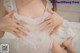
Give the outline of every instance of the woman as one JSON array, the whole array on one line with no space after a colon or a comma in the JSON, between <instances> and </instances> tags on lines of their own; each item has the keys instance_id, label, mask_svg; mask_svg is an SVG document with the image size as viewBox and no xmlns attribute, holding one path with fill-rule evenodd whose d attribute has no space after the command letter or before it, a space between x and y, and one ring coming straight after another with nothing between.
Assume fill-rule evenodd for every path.
<instances>
[{"instance_id":1,"label":"woman","mask_svg":"<svg viewBox=\"0 0 80 53\"><path fill-rule=\"evenodd\" d=\"M1 28L1 31L6 31L6 33L3 35L5 36L9 36L8 39L9 40L9 37L14 39L15 39L15 40L16 41L12 40L12 44L10 43L12 45L12 49L13 48L17 50L17 53L23 53L21 52L27 53L25 52L32 53L46 53L50 52L51 40L50 41L51 37L48 35L52 35L50 36L54 35L52 34L56 32L57 28L61 25L63 21L62 17L58 15L58 14L54 12L50 9L47 10L47 7L44 6L47 6L45 0L32 0L34 1L30 0L25 1L27 0L18 0L20 1L16 0L15 1L13 0L8 0L5 4L4 2L4 6L5 6L7 11L12 13L7 14L9 15L4 17L4 18L9 19L7 20L11 19L10 21L12 22L6 22L8 21L4 22L1 23L10 23L10 25L5 25L8 26L6 30L6 27L2 28L4 29ZM56 36L56 38L61 38L60 41L61 43L61 40L65 40L66 38L67 37L69 37L69 34L67 34L67 36L65 35L66 37L62 36ZM19 37L21 38L18 40L16 40L15 35L14 37L15 34L18 38ZM25 37L22 36L25 35L25 32L27 33L27 36ZM63 25L63 27L59 29L65 28L66 25ZM11 53L13 52L13 53L16 51L12 51L10 50ZM8 33L9 32L13 33L14 35L11 35L13 34ZM26 24L24 23L26 22L23 22L25 21L28 23ZM15 11L14 9L16 8L16 12L13 11ZM24 31L26 28L27 32L25 31ZM24 21L21 21L19 20L25 20ZM26 26L26 27L23 26L27 25ZM4 37L2 38L5 39ZM55 0L51 0L53 1ZM5 11L4 9L3 11ZM5 13L1 13L3 14ZM12 15L13 13L13 17ZM1 16L3 17L3 16L5 15ZM39 5L36 5L37 4ZM12 17L14 18L11 18Z\"/></svg>"},{"instance_id":2,"label":"woman","mask_svg":"<svg viewBox=\"0 0 80 53\"><path fill-rule=\"evenodd\" d=\"M62 22L62 18L57 18L60 19L60 22L58 20L58 23L60 23ZM14 10L10 13L11 15L8 16L12 16L12 13L13 14L15 10ZM9 32L12 32L14 34L16 33L12 31L14 30L9 30L8 28ZM27 2L29 2L28 0ZM44 0L43 2L45 2ZM55 9L54 7L53 9ZM51 13L53 13L52 11ZM20 0L20 2L21 2L21 1ZM23 5L23 4L22 3L22 5ZM46 4L45 3L45 5L46 5ZM32 9L31 8L31 10L32 10ZM44 9L43 8L43 10L44 10ZM12 24L12 23L11 22L11 24ZM9 25L9 27L10 27L10 26ZM4 28L4 30L5 30L5 29Z\"/></svg>"}]
</instances>

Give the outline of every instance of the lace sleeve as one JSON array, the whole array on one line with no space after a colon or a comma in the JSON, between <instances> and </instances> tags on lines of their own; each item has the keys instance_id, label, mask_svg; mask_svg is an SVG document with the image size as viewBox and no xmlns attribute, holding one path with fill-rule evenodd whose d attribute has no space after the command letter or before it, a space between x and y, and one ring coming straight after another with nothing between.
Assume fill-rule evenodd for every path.
<instances>
[{"instance_id":1,"label":"lace sleeve","mask_svg":"<svg viewBox=\"0 0 80 53\"><path fill-rule=\"evenodd\" d=\"M3 4L7 11L9 12L12 10L11 7L10 3L11 5L10 0L3 0Z\"/></svg>"}]
</instances>

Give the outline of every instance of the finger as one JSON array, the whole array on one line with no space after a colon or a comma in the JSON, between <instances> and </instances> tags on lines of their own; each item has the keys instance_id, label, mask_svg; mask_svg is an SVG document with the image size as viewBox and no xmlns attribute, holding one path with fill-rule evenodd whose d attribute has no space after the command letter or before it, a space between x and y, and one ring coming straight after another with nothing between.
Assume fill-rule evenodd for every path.
<instances>
[{"instance_id":1,"label":"finger","mask_svg":"<svg viewBox=\"0 0 80 53\"><path fill-rule=\"evenodd\" d=\"M17 24L23 25L28 23L22 20L18 20Z\"/></svg>"},{"instance_id":2,"label":"finger","mask_svg":"<svg viewBox=\"0 0 80 53\"><path fill-rule=\"evenodd\" d=\"M18 34L14 31L11 32L11 33L18 38L22 38L18 35L20 34Z\"/></svg>"},{"instance_id":3,"label":"finger","mask_svg":"<svg viewBox=\"0 0 80 53\"><path fill-rule=\"evenodd\" d=\"M12 17L14 13L15 12L17 11L15 9L13 10L8 14L7 13L6 17Z\"/></svg>"},{"instance_id":4,"label":"finger","mask_svg":"<svg viewBox=\"0 0 80 53\"><path fill-rule=\"evenodd\" d=\"M43 26L46 25L51 22L51 20L47 20L49 21L46 21L39 25L39 26Z\"/></svg>"},{"instance_id":5,"label":"finger","mask_svg":"<svg viewBox=\"0 0 80 53\"><path fill-rule=\"evenodd\" d=\"M48 29L49 29L53 26L53 22L51 21L46 25L45 26L42 30L42 31Z\"/></svg>"},{"instance_id":6,"label":"finger","mask_svg":"<svg viewBox=\"0 0 80 53\"><path fill-rule=\"evenodd\" d=\"M49 35L51 35L57 31L59 27L60 26L56 26L54 29L54 27L50 29L52 30L49 31Z\"/></svg>"},{"instance_id":7,"label":"finger","mask_svg":"<svg viewBox=\"0 0 80 53\"><path fill-rule=\"evenodd\" d=\"M47 11L52 14L54 14L54 10L53 12L51 8L48 8Z\"/></svg>"},{"instance_id":8,"label":"finger","mask_svg":"<svg viewBox=\"0 0 80 53\"><path fill-rule=\"evenodd\" d=\"M19 29L19 27L15 29L19 30L22 35L23 37L23 35L26 36L27 36L26 31L25 33L21 27Z\"/></svg>"},{"instance_id":9,"label":"finger","mask_svg":"<svg viewBox=\"0 0 80 53\"><path fill-rule=\"evenodd\" d=\"M52 35L53 31L55 27L55 25L54 23L50 29L49 34L50 35Z\"/></svg>"},{"instance_id":10,"label":"finger","mask_svg":"<svg viewBox=\"0 0 80 53\"><path fill-rule=\"evenodd\" d=\"M16 25L16 27L23 30L24 31L30 32L30 31L27 27L18 25Z\"/></svg>"},{"instance_id":11,"label":"finger","mask_svg":"<svg viewBox=\"0 0 80 53\"><path fill-rule=\"evenodd\" d=\"M20 30L16 28L13 29L13 30L18 36L22 36L26 34L22 34L24 33Z\"/></svg>"},{"instance_id":12,"label":"finger","mask_svg":"<svg viewBox=\"0 0 80 53\"><path fill-rule=\"evenodd\" d=\"M42 25L42 24L46 23L51 20L52 22L53 18L52 20L51 16L47 16L49 17L47 18L41 23L38 25Z\"/></svg>"},{"instance_id":13,"label":"finger","mask_svg":"<svg viewBox=\"0 0 80 53\"><path fill-rule=\"evenodd\" d=\"M48 20L52 19L52 15L50 15L42 22L44 22Z\"/></svg>"},{"instance_id":14,"label":"finger","mask_svg":"<svg viewBox=\"0 0 80 53\"><path fill-rule=\"evenodd\" d=\"M26 27L28 26L24 27L26 26L19 25L15 23L14 23L13 27L16 28L20 28L24 31L30 32L30 30Z\"/></svg>"},{"instance_id":15,"label":"finger","mask_svg":"<svg viewBox=\"0 0 80 53\"><path fill-rule=\"evenodd\" d=\"M51 15L47 17L44 21L37 25L40 25L46 21L50 20L51 19Z\"/></svg>"},{"instance_id":16,"label":"finger","mask_svg":"<svg viewBox=\"0 0 80 53\"><path fill-rule=\"evenodd\" d=\"M51 35L55 33L58 29L58 27L56 27L56 28L52 30L49 34Z\"/></svg>"},{"instance_id":17,"label":"finger","mask_svg":"<svg viewBox=\"0 0 80 53\"><path fill-rule=\"evenodd\" d=\"M16 24L22 25L27 24L27 22L22 20L20 20L14 17L13 20L14 18L14 22L16 22Z\"/></svg>"},{"instance_id":18,"label":"finger","mask_svg":"<svg viewBox=\"0 0 80 53\"><path fill-rule=\"evenodd\" d=\"M52 21L52 19L51 19L47 21L46 21L40 25L39 25L41 29L41 30L45 30L43 29L48 26Z\"/></svg>"},{"instance_id":19,"label":"finger","mask_svg":"<svg viewBox=\"0 0 80 53\"><path fill-rule=\"evenodd\" d=\"M22 20L20 20L14 17L14 20L17 24L22 25L27 24L27 22Z\"/></svg>"},{"instance_id":20,"label":"finger","mask_svg":"<svg viewBox=\"0 0 80 53\"><path fill-rule=\"evenodd\" d=\"M49 29L50 30L52 26L53 28L53 22L52 22L48 24L49 25L45 27L44 30Z\"/></svg>"},{"instance_id":21,"label":"finger","mask_svg":"<svg viewBox=\"0 0 80 53\"><path fill-rule=\"evenodd\" d=\"M18 26L20 25L16 26L18 28L24 31L26 31L30 32L30 31L27 27L23 26Z\"/></svg>"}]
</instances>

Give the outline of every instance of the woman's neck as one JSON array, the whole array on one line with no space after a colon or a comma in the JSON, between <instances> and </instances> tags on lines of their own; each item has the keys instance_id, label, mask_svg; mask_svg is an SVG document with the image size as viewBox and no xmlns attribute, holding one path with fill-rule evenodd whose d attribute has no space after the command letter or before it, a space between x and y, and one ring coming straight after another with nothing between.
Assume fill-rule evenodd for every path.
<instances>
[{"instance_id":1,"label":"woman's neck","mask_svg":"<svg viewBox=\"0 0 80 53\"><path fill-rule=\"evenodd\" d=\"M15 0L17 7L18 8L24 7L26 5L32 2L34 0Z\"/></svg>"},{"instance_id":2,"label":"woman's neck","mask_svg":"<svg viewBox=\"0 0 80 53\"><path fill-rule=\"evenodd\" d=\"M43 13L45 9L45 5L43 4L47 4L42 1L44 0L32 0L34 1L26 0L20 0L18 3L18 0L16 0L16 4L17 8L19 14L26 16L30 17L28 16L33 17L37 17L43 14ZM39 14L37 13L40 12ZM37 4L37 5L36 6L36 4Z\"/></svg>"},{"instance_id":3,"label":"woman's neck","mask_svg":"<svg viewBox=\"0 0 80 53\"><path fill-rule=\"evenodd\" d=\"M17 7L18 8L24 7L24 6L29 4L34 1L36 0L15 0ZM45 0L40 0L43 2L44 6L46 6L47 1Z\"/></svg>"}]
</instances>

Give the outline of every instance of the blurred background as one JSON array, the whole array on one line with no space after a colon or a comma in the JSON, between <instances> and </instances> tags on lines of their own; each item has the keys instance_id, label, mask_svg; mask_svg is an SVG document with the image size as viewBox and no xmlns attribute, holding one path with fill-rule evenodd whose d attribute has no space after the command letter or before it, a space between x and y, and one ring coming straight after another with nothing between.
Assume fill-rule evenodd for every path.
<instances>
[{"instance_id":1,"label":"blurred background","mask_svg":"<svg viewBox=\"0 0 80 53\"><path fill-rule=\"evenodd\" d=\"M57 11L63 18L68 20L72 22L80 22L80 2L79 4L78 3L76 4L63 4L59 3L61 4L57 3ZM80 1L80 0L63 0L64 1L76 1ZM59 0L60 2L61 0ZM57 1L58 1L58 0L57 0Z\"/></svg>"},{"instance_id":2,"label":"blurred background","mask_svg":"<svg viewBox=\"0 0 80 53\"><path fill-rule=\"evenodd\" d=\"M80 22L80 4L65 4L61 5L63 4L58 4L58 13L64 18L70 21Z\"/></svg>"}]
</instances>

